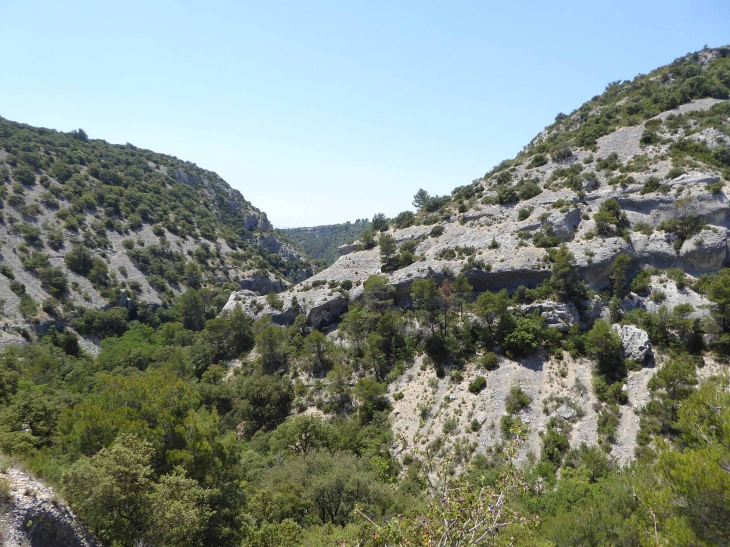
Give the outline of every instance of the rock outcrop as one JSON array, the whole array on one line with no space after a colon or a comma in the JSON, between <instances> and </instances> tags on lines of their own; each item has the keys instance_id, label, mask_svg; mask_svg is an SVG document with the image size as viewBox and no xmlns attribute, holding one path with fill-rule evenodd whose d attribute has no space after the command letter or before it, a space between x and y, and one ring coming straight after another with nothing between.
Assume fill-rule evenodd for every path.
<instances>
[{"instance_id":1,"label":"rock outcrop","mask_svg":"<svg viewBox=\"0 0 730 547\"><path fill-rule=\"evenodd\" d=\"M546 327L555 328L562 332L567 332L575 324L580 323L580 316L577 309L573 303L561 303L549 301L544 301L520 306L520 310L524 313L531 314L537 311L545 320Z\"/></svg>"},{"instance_id":2,"label":"rock outcrop","mask_svg":"<svg viewBox=\"0 0 730 547\"><path fill-rule=\"evenodd\" d=\"M9 486L9 496L7 502L0 506L0 541L4 547L102 547L54 493L52 489L33 479L26 474L16 469L11 468L0 474L0 481Z\"/></svg>"}]
</instances>

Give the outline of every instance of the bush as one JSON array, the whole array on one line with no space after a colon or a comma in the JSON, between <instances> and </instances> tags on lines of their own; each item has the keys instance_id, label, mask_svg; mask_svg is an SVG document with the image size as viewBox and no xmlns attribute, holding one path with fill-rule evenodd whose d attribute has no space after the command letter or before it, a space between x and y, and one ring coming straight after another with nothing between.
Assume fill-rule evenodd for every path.
<instances>
[{"instance_id":1,"label":"bush","mask_svg":"<svg viewBox=\"0 0 730 547\"><path fill-rule=\"evenodd\" d=\"M676 178L684 174L685 174L685 172L682 168L678 167L674 167L670 169L670 170L667 174L667 179L671 180Z\"/></svg>"},{"instance_id":2,"label":"bush","mask_svg":"<svg viewBox=\"0 0 730 547\"><path fill-rule=\"evenodd\" d=\"M398 229L403 229L409 227L413 225L415 221L415 216L413 212L409 211L403 211L396 216L393 221L395 225Z\"/></svg>"},{"instance_id":3,"label":"bush","mask_svg":"<svg viewBox=\"0 0 730 547\"><path fill-rule=\"evenodd\" d=\"M723 188L723 184L720 180L718 182L706 185L706 189L713 195L717 195L721 194Z\"/></svg>"},{"instance_id":4,"label":"bush","mask_svg":"<svg viewBox=\"0 0 730 547\"><path fill-rule=\"evenodd\" d=\"M496 199L499 204L506 204L518 201L519 197L514 187L508 186L500 186L497 190L497 194Z\"/></svg>"},{"instance_id":5,"label":"bush","mask_svg":"<svg viewBox=\"0 0 730 547\"><path fill-rule=\"evenodd\" d=\"M641 144L648 145L654 144L660 142L660 138L654 131L645 130L642 135L640 139Z\"/></svg>"},{"instance_id":6,"label":"bush","mask_svg":"<svg viewBox=\"0 0 730 547\"><path fill-rule=\"evenodd\" d=\"M383 213L378 213L373 216L371 223L373 231L386 231L388 228L388 221Z\"/></svg>"},{"instance_id":7,"label":"bush","mask_svg":"<svg viewBox=\"0 0 730 547\"><path fill-rule=\"evenodd\" d=\"M542 193L542 189L538 183L538 179L529 179L527 180L522 180L515 186L518 196L520 200L525 201L530 199Z\"/></svg>"},{"instance_id":8,"label":"bush","mask_svg":"<svg viewBox=\"0 0 730 547\"><path fill-rule=\"evenodd\" d=\"M525 220L530 216L530 212L527 208L523 208L519 210L518 215L518 220L521 221Z\"/></svg>"},{"instance_id":9,"label":"bush","mask_svg":"<svg viewBox=\"0 0 730 547\"><path fill-rule=\"evenodd\" d=\"M648 193L660 191L661 188L663 188L663 185L661 185L660 180L656 177L653 176L646 179L641 190L640 189L640 194L644 195ZM669 189L665 186L667 190Z\"/></svg>"},{"instance_id":10,"label":"bush","mask_svg":"<svg viewBox=\"0 0 730 547\"><path fill-rule=\"evenodd\" d=\"M650 270L646 269L641 269L631 283L630 287L632 292L639 294L645 294L649 292L651 276Z\"/></svg>"},{"instance_id":11,"label":"bush","mask_svg":"<svg viewBox=\"0 0 730 547\"><path fill-rule=\"evenodd\" d=\"M495 352L489 351L482 356L480 360L480 365L487 370L491 371L497 369L499 362L499 358Z\"/></svg>"},{"instance_id":12,"label":"bush","mask_svg":"<svg viewBox=\"0 0 730 547\"><path fill-rule=\"evenodd\" d=\"M528 165L528 170L533 168L542 166L548 164L548 158L543 154L537 154L533 156L531 161Z\"/></svg>"},{"instance_id":13,"label":"bush","mask_svg":"<svg viewBox=\"0 0 730 547\"><path fill-rule=\"evenodd\" d=\"M563 147L558 149L551 154L552 161L555 163L559 163L564 161L570 158L573 154L571 148L567 147Z\"/></svg>"},{"instance_id":14,"label":"bush","mask_svg":"<svg viewBox=\"0 0 730 547\"><path fill-rule=\"evenodd\" d=\"M518 413L529 406L531 404L532 400L521 388L520 386L513 386L505 401L505 408L508 414L513 415Z\"/></svg>"},{"instance_id":15,"label":"bush","mask_svg":"<svg viewBox=\"0 0 730 547\"><path fill-rule=\"evenodd\" d=\"M458 426L458 421L454 418L449 418L444 421L443 427L443 434L446 435L454 433Z\"/></svg>"},{"instance_id":16,"label":"bush","mask_svg":"<svg viewBox=\"0 0 730 547\"><path fill-rule=\"evenodd\" d=\"M277 294L273 292L267 293L266 299L267 303L272 307L278 310L283 310L283 301L279 298Z\"/></svg>"},{"instance_id":17,"label":"bush","mask_svg":"<svg viewBox=\"0 0 730 547\"><path fill-rule=\"evenodd\" d=\"M69 270L86 277L90 272L93 266L93 257L86 247L79 245L74 245L71 251L65 256L64 261Z\"/></svg>"},{"instance_id":18,"label":"bush","mask_svg":"<svg viewBox=\"0 0 730 547\"><path fill-rule=\"evenodd\" d=\"M469 384L468 389L471 393L476 394L480 393L486 386L486 378L482 376L478 376Z\"/></svg>"},{"instance_id":19,"label":"bush","mask_svg":"<svg viewBox=\"0 0 730 547\"><path fill-rule=\"evenodd\" d=\"M441 225L436 225L434 226L433 226L430 232L430 237L435 238L441 236L444 232L444 227Z\"/></svg>"},{"instance_id":20,"label":"bush","mask_svg":"<svg viewBox=\"0 0 730 547\"><path fill-rule=\"evenodd\" d=\"M36 178L35 174L33 170L30 166L26 165L22 165L12 170L12 175L14 180L26 186L29 186L35 184Z\"/></svg>"},{"instance_id":21,"label":"bush","mask_svg":"<svg viewBox=\"0 0 730 547\"><path fill-rule=\"evenodd\" d=\"M622 235L629 226L629 222L625 213L621 211L620 205L616 199L612 198L601 203L599 210L593 217L596 224L596 228L599 235L606 236L614 235L614 229L618 235Z\"/></svg>"}]
</instances>

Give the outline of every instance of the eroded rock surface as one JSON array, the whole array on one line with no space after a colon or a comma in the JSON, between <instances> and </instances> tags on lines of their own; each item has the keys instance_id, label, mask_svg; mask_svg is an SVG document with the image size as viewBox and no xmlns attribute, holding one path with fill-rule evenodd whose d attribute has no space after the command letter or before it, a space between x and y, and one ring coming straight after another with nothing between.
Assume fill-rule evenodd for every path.
<instances>
[{"instance_id":1,"label":"eroded rock surface","mask_svg":"<svg viewBox=\"0 0 730 547\"><path fill-rule=\"evenodd\" d=\"M639 363L644 362L653 355L651 343L647 332L632 325L624 325L614 324L611 329L620 336L625 358L634 360Z\"/></svg>"},{"instance_id":2,"label":"eroded rock surface","mask_svg":"<svg viewBox=\"0 0 730 547\"><path fill-rule=\"evenodd\" d=\"M9 482L10 494L9 504L0 510L0 541L4 547L102 547L94 538L79 522L67 506L54 494L53 490L19 470L11 468L4 473L0 473L0 480Z\"/></svg>"}]
</instances>

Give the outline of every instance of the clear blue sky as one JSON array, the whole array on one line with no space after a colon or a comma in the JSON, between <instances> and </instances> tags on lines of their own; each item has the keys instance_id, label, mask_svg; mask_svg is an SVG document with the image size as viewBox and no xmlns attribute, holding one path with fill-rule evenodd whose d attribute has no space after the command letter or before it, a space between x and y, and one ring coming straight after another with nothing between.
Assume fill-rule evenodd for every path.
<instances>
[{"instance_id":1,"label":"clear blue sky","mask_svg":"<svg viewBox=\"0 0 730 547\"><path fill-rule=\"evenodd\" d=\"M280 226L302 226L355 220L381 211L390 216L410 207L411 197L421 187L440 195L483 174L501 160L513 156L560 111L568 112L604 89L607 82L644 73L692 50L730 43L730 2L726 0L661 1L385 2L258 2L127 0L123 2L0 0L0 115L6 118L65 131L81 127L93 137L169 153L217 172Z\"/></svg>"}]
</instances>

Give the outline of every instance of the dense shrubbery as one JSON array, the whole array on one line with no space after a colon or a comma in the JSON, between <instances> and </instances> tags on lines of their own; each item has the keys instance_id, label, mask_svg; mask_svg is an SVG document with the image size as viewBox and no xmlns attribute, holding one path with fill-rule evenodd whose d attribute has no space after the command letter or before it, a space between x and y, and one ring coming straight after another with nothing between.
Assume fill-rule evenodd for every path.
<instances>
[{"instance_id":1,"label":"dense shrubbery","mask_svg":"<svg viewBox=\"0 0 730 547\"><path fill-rule=\"evenodd\" d=\"M429 460L396 461L392 458L385 382L398 376L420 346L432 359L438 371L476 359L477 348L499 346L516 357L541 352L591 356L598 362L593 386L602 404L597 416L601 447L610 450L625 399L626 364L618 357L620 342L607 323L599 320L585 333L574 329L564 334L545 326L540 315L523 315L513 305L536 298L579 299L585 290L572 271L574 260L562 246L552 252L553 275L541 288L519 290L514 294L484 292L475 301L467 277L416 280L412 286L413 313L394 306L394 289L380 276L367 279L362 302L351 306L339 325L349 347L338 346L299 317L291 327L280 327L267 320L251 321L241 310L216 318L219 308L205 291L188 291L173 310L138 311L138 320L130 321L123 308L87 312L74 325L79 331L103 337L101 354L94 360L83 353L71 334L53 331L38 343L6 349L0 356L0 449L25 461L49 480L60 481L73 508L104 539L123 543L143 540L154 545L226 545L272 538L280 545L319 544L310 540L318 533L341 539L361 537L372 545L396 532L408 538L414 522L431 527L440 514L439 504L429 509L421 503ZM708 400L722 413L730 412L730 404L721 385L710 381L697 390L696 361L685 352L697 350L695 329L706 328L708 342L719 354L728 353L730 276L724 271L697 284L713 301L718 330L697 326L683 310L652 314L636 309L622 318L648 330L655 347L677 351L650 383L651 401L641 415L639 463L626 472L640 498L649 494L655 472L672 485L664 499L666 515L674 515L674 489L683 489L683 497L724 491L712 459L727 451L721 443L699 446L692 441L697 425L716 418L717 412L700 419ZM567 422L552 418L542 439L541 459L515 474L527 488L507 491L506 505L531 519L540 515L541 525L524 527L519 518L506 526L518 544L532 545L540 538L557 538L556 528L570 521L572 539L596 533L592 523L575 521L585 510L612 522L611 534L635 534L647 507L631 498L618 519L611 508L622 503L626 477L615 473L601 448L583 446L570 451ZM507 443L518 442L525 430L521 415L533 402L522 388L513 386L505 402L507 414L498 424ZM713 541L723 537L723 529L703 519L722 507L712 504L687 515L682 532ZM511 469L509 456L487 463L481 455L471 462L479 473ZM613 289L619 293L631 283L631 269L616 263ZM692 495L682 466L691 466L694 478L700 465L705 489ZM294 409L317 404L327 417L289 416ZM498 366L498 356L488 350L481 359L486 372ZM225 361L242 356L242 366L226 380ZM487 385L487 372L469 384L469 392L478 393ZM480 491L470 471L461 479L469 492ZM465 510L479 499L467 497L452 502ZM674 530L662 516L657 525L660 535ZM651 442L656 437L672 439L676 448ZM304 371L317 380L308 385L296 379ZM121 504L130 504L134 512L113 512ZM545 481L552 487L538 491L532 487Z\"/></svg>"}]
</instances>

